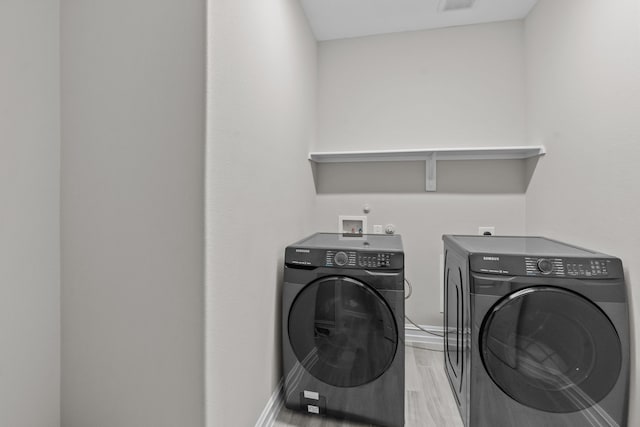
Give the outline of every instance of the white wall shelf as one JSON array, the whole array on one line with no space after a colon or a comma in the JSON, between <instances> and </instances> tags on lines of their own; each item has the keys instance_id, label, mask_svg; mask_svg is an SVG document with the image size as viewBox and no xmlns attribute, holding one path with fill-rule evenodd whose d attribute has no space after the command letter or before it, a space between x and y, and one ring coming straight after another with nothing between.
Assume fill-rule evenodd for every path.
<instances>
[{"instance_id":1,"label":"white wall shelf","mask_svg":"<svg viewBox=\"0 0 640 427\"><path fill-rule=\"evenodd\" d=\"M501 147L457 148L404 149L394 150L356 151L309 152L309 160L319 163L358 162L387 161L403 161L426 160L435 154L438 160L463 160L508 159L523 159L538 156L545 154L544 146L507 146Z\"/></svg>"},{"instance_id":2,"label":"white wall shelf","mask_svg":"<svg viewBox=\"0 0 640 427\"><path fill-rule=\"evenodd\" d=\"M316 163L376 162L399 161L426 161L426 191L436 191L436 160L489 160L512 159L524 159L545 155L545 150L543 146L506 146L504 147L450 148L407 149L392 150L315 152L309 152L309 160Z\"/></svg>"}]
</instances>

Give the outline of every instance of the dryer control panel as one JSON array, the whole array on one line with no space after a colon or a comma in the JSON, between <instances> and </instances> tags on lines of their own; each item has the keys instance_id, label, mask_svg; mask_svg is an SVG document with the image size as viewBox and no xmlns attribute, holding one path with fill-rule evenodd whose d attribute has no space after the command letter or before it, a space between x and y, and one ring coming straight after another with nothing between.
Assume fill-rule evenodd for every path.
<instances>
[{"instance_id":1,"label":"dryer control panel","mask_svg":"<svg viewBox=\"0 0 640 427\"><path fill-rule=\"evenodd\" d=\"M525 265L526 275L547 275L551 274L563 276L565 275L565 271L563 261L561 258L550 258L524 257Z\"/></svg>"},{"instance_id":2,"label":"dryer control panel","mask_svg":"<svg viewBox=\"0 0 640 427\"><path fill-rule=\"evenodd\" d=\"M616 258L582 258L531 256L497 255L478 255L472 254L470 261L470 266L473 271L490 274L515 275L520 275L536 277L541 277L605 279L620 278L624 276L620 260Z\"/></svg>"},{"instance_id":3,"label":"dryer control panel","mask_svg":"<svg viewBox=\"0 0 640 427\"><path fill-rule=\"evenodd\" d=\"M550 275L562 277L582 277L603 278L609 276L609 269L613 260L607 259L585 259L545 258L525 257L525 263L526 275L541 276Z\"/></svg>"}]
</instances>

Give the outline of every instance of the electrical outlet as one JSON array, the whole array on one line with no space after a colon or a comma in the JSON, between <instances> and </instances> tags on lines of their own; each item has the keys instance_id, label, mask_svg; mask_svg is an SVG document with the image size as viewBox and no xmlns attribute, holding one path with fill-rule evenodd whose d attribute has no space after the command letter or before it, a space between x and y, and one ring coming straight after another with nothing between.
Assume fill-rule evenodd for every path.
<instances>
[{"instance_id":1,"label":"electrical outlet","mask_svg":"<svg viewBox=\"0 0 640 427\"><path fill-rule=\"evenodd\" d=\"M493 226L480 226L478 229L478 234L481 235L495 235L495 227Z\"/></svg>"}]
</instances>

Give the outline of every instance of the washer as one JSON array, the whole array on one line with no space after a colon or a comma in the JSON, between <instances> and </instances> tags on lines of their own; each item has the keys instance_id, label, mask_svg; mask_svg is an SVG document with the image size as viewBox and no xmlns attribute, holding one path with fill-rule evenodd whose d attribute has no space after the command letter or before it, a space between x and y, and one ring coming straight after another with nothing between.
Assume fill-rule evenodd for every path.
<instances>
[{"instance_id":1,"label":"washer","mask_svg":"<svg viewBox=\"0 0 640 427\"><path fill-rule=\"evenodd\" d=\"M445 262L444 294L445 300L445 369L465 426L517 427L560 426L626 426L630 369L628 305L622 263L618 258L541 237L456 236L444 235Z\"/></svg>"},{"instance_id":2,"label":"washer","mask_svg":"<svg viewBox=\"0 0 640 427\"><path fill-rule=\"evenodd\" d=\"M282 302L282 345L285 405L290 409L339 418L346 418L384 426L402 426L404 422L404 260L401 237L397 235L366 235L359 237L328 233L317 233L286 248Z\"/></svg>"}]
</instances>

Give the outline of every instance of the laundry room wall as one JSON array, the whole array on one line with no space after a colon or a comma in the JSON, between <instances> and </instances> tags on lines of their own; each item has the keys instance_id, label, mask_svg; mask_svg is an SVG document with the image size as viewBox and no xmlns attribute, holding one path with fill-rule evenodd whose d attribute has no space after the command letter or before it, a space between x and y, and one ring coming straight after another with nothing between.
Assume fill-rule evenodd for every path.
<instances>
[{"instance_id":1,"label":"laundry room wall","mask_svg":"<svg viewBox=\"0 0 640 427\"><path fill-rule=\"evenodd\" d=\"M623 260L631 302L632 344L632 363L630 417L629 425L640 425L640 398L638 394L639 339L640 277L638 213L640 209L640 170L636 164L640 154L640 26L640 3L634 0L617 0L609 2L574 0L559 1L541 0L526 20L525 32L529 139L531 143L544 143L549 154L540 160L526 196L526 227L529 234L541 234L618 256Z\"/></svg>"},{"instance_id":2,"label":"laundry room wall","mask_svg":"<svg viewBox=\"0 0 640 427\"><path fill-rule=\"evenodd\" d=\"M195 427L204 425L204 166L205 140L205 0L125 0L103 1L61 0L62 91L62 426L67 427Z\"/></svg>"},{"instance_id":3,"label":"laundry room wall","mask_svg":"<svg viewBox=\"0 0 640 427\"><path fill-rule=\"evenodd\" d=\"M207 426L254 426L281 377L280 305L284 251L285 247L311 233L315 194L311 170L307 161L308 148L315 134L316 43L297 0L279 0L267 2L208 0L208 65L206 215L206 302Z\"/></svg>"},{"instance_id":4,"label":"laundry room wall","mask_svg":"<svg viewBox=\"0 0 640 427\"><path fill-rule=\"evenodd\" d=\"M524 47L522 20L321 42L318 53L318 137L312 151L336 151L448 147L516 146L525 144ZM337 231L338 215L363 215L362 205L369 204L372 212L368 215L368 232L376 224L393 224L402 236L406 253L406 276L413 285L413 295L407 302L407 314L420 324L440 325L440 256L442 249L442 233L477 234L479 226L494 225L498 234L520 234L524 232L525 192L528 180L522 160L504 161L438 162L438 193L425 193L424 162L318 165L316 173L318 191L315 228L324 231Z\"/></svg>"},{"instance_id":5,"label":"laundry room wall","mask_svg":"<svg viewBox=\"0 0 640 427\"><path fill-rule=\"evenodd\" d=\"M54 427L60 425L60 271L59 199L60 141L59 39L60 21L58 0L3 0L0 5L0 194L2 198L0 210L0 425L15 427Z\"/></svg>"}]
</instances>

